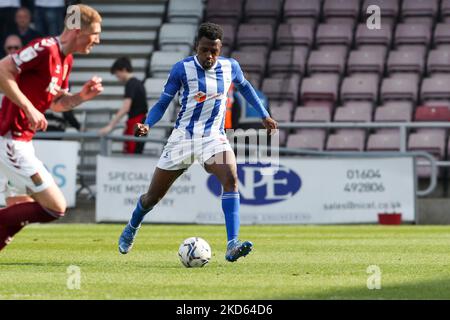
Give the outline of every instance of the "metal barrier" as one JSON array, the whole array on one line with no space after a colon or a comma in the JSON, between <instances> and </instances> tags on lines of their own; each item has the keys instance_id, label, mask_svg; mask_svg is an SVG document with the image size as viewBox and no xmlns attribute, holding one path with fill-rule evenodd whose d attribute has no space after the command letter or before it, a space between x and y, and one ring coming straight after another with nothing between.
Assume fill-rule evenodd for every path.
<instances>
[{"instance_id":1,"label":"metal barrier","mask_svg":"<svg viewBox=\"0 0 450 320\"><path fill-rule=\"evenodd\" d=\"M430 182L428 186L425 190L417 190L417 182L416 185L416 196L425 196L431 194L435 189L437 185L438 167L450 167L450 161L437 161L430 153L422 151L407 151L407 137L408 129L421 128L431 128L450 129L450 123L425 122L407 123L305 123L294 122L296 123L279 123L279 129L299 129L312 128L331 129L350 128L367 129L392 128L400 130L400 152L351 152L321 151L294 149L280 147L279 151L285 154L304 156L325 157L338 157L369 158L392 157L413 157L418 165L425 165L418 158L427 159L427 166L431 168ZM100 144L99 154L105 156L111 155L110 141L126 142L124 141L149 142L165 144L168 139L155 139L150 136L146 137L120 136L110 134L105 136L101 136L96 132L67 133L55 132L38 132L35 138L43 138L73 140L83 141L86 140L98 140ZM161 122L156 125L155 128L173 128L173 123ZM82 181L86 173L81 171L79 175L82 186L82 188L86 188L93 194L89 186L83 185ZM235 145L239 148L261 148L261 146ZM82 151L80 163L83 164L83 151Z\"/></svg>"}]
</instances>

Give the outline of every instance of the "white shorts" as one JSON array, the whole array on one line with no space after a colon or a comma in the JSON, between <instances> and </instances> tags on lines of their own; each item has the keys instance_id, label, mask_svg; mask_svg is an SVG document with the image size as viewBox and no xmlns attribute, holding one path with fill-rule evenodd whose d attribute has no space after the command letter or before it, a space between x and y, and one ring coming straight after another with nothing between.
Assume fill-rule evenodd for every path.
<instances>
[{"instance_id":1,"label":"white shorts","mask_svg":"<svg viewBox=\"0 0 450 320\"><path fill-rule=\"evenodd\" d=\"M164 148L161 156L156 167L166 170L173 170L188 169L196 160L202 165L204 165L206 161L216 154L227 151L234 152L226 136L221 134L213 135L207 137L193 138L192 139L186 138L184 131L178 129L174 129L168 140L168 141Z\"/></svg>"},{"instance_id":2,"label":"white shorts","mask_svg":"<svg viewBox=\"0 0 450 320\"><path fill-rule=\"evenodd\" d=\"M0 136L0 173L7 181L7 185L0 189L6 189L6 196L31 194L43 191L55 183L51 175L40 160L36 157L33 145L31 141L19 141Z\"/></svg>"}]
</instances>

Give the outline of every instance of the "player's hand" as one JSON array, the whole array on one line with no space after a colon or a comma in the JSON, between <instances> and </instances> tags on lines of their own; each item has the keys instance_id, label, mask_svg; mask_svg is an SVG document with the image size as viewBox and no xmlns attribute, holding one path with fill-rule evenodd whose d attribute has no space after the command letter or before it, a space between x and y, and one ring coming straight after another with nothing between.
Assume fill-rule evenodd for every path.
<instances>
[{"instance_id":1,"label":"player's hand","mask_svg":"<svg viewBox=\"0 0 450 320\"><path fill-rule=\"evenodd\" d=\"M46 131L47 129L48 123L44 115L39 111L35 108L33 107L26 112L27 120L28 118L30 128L35 131L42 130L42 131Z\"/></svg>"},{"instance_id":2,"label":"player's hand","mask_svg":"<svg viewBox=\"0 0 450 320\"><path fill-rule=\"evenodd\" d=\"M275 131L277 128L278 130L278 123L270 117L267 117L262 120L263 125L267 130L268 134L271 135L276 132Z\"/></svg>"},{"instance_id":3,"label":"player's hand","mask_svg":"<svg viewBox=\"0 0 450 320\"><path fill-rule=\"evenodd\" d=\"M81 97L83 101L91 100L103 92L104 89L102 83L102 78L98 77L99 76L95 76L90 80L88 81L84 84L82 89L80 93L80 97Z\"/></svg>"},{"instance_id":4,"label":"player's hand","mask_svg":"<svg viewBox=\"0 0 450 320\"><path fill-rule=\"evenodd\" d=\"M138 123L135 125L134 132L134 136L139 137L146 136L148 134L149 130L149 126L145 124Z\"/></svg>"}]
</instances>

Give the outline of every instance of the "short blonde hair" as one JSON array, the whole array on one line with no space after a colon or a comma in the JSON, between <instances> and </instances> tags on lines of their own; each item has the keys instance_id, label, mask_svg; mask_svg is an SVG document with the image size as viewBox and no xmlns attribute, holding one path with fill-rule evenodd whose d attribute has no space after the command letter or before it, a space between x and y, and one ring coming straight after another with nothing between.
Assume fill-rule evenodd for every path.
<instances>
[{"instance_id":1,"label":"short blonde hair","mask_svg":"<svg viewBox=\"0 0 450 320\"><path fill-rule=\"evenodd\" d=\"M73 14L70 13L70 8L73 7L78 7L78 8L80 19L79 26L80 24L81 29L86 29L90 27L93 23L101 23L102 19L98 11L91 7L86 5L80 4L76 5L74 5L69 7L68 13L65 18L65 28L67 29L71 29L68 25L68 20L72 18Z\"/></svg>"}]
</instances>

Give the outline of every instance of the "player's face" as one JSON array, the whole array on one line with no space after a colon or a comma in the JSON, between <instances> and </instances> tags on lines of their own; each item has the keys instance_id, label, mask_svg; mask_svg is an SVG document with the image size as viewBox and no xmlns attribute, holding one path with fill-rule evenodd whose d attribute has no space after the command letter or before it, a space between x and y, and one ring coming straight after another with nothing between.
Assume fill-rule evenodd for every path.
<instances>
[{"instance_id":1,"label":"player's face","mask_svg":"<svg viewBox=\"0 0 450 320\"><path fill-rule=\"evenodd\" d=\"M210 69L216 62L220 54L222 44L220 39L211 40L203 36L199 41L197 47L197 56L200 63L205 70Z\"/></svg>"},{"instance_id":2,"label":"player's face","mask_svg":"<svg viewBox=\"0 0 450 320\"><path fill-rule=\"evenodd\" d=\"M95 45L100 43L100 39L101 27L100 23L94 23L88 28L84 29L79 32L77 39L77 52L84 54L89 54L92 49Z\"/></svg>"}]
</instances>

